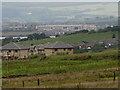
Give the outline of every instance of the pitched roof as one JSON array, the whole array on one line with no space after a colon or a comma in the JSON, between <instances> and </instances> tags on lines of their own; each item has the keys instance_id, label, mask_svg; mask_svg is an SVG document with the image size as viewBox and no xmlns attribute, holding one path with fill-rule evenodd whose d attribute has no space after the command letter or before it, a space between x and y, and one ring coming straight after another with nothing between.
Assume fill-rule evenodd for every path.
<instances>
[{"instance_id":1,"label":"pitched roof","mask_svg":"<svg viewBox=\"0 0 120 90\"><path fill-rule=\"evenodd\" d=\"M54 42L56 43L52 43L45 46L44 48L52 48L50 49L55 48L72 48L74 47L68 44L66 44L62 42Z\"/></svg>"},{"instance_id":2,"label":"pitched roof","mask_svg":"<svg viewBox=\"0 0 120 90\"><path fill-rule=\"evenodd\" d=\"M116 38L113 38L109 39L101 40L98 42L103 42L105 44L109 44L118 45L119 40L118 42L118 40L120 39Z\"/></svg>"},{"instance_id":3,"label":"pitched roof","mask_svg":"<svg viewBox=\"0 0 120 90\"><path fill-rule=\"evenodd\" d=\"M2 50L21 50L30 49L28 47L14 43L9 43L7 44L3 46L2 45Z\"/></svg>"},{"instance_id":4,"label":"pitched roof","mask_svg":"<svg viewBox=\"0 0 120 90\"><path fill-rule=\"evenodd\" d=\"M35 47L39 50L44 49L45 45L43 44L41 44Z\"/></svg>"}]
</instances>

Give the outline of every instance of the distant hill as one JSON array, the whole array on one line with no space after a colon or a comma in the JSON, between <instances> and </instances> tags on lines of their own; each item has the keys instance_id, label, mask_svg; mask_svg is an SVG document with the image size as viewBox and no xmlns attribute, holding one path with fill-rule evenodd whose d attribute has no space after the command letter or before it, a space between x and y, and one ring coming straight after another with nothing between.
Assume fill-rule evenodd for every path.
<instances>
[{"instance_id":1,"label":"distant hill","mask_svg":"<svg viewBox=\"0 0 120 90\"><path fill-rule=\"evenodd\" d=\"M70 43L70 44L79 42L84 41L88 41L101 40L105 39L112 38L113 33L111 32L105 32L103 33L91 33L93 34L83 33L75 34L63 36L55 38L49 38L40 40L36 40L28 41L20 42L20 44L27 45L29 45L34 44L34 45L43 43L52 42L61 41L66 43ZM116 34L117 36L117 33Z\"/></svg>"},{"instance_id":2,"label":"distant hill","mask_svg":"<svg viewBox=\"0 0 120 90\"><path fill-rule=\"evenodd\" d=\"M2 7L2 16L3 22L31 22L46 23L57 23L57 22L65 24L68 23L68 24L71 23L97 23L104 24L112 22L113 25L116 21L117 23L117 8L117 3L82 3L83 2L77 3L61 3L41 3L43 2L39 3L17 2L10 2L12 3L7 2L3 2Z\"/></svg>"}]
</instances>

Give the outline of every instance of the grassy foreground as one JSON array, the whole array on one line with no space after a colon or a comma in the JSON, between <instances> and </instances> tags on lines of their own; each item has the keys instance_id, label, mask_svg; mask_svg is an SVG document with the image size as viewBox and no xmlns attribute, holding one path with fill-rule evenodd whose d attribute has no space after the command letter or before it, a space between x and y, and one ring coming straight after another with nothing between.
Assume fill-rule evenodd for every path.
<instances>
[{"instance_id":1,"label":"grassy foreground","mask_svg":"<svg viewBox=\"0 0 120 90\"><path fill-rule=\"evenodd\" d=\"M113 81L113 72L116 72L116 78L118 78L118 69L117 71L118 66L118 62L117 57L118 51L116 50L110 50L102 52L98 53L88 53L69 55L55 56L51 56L44 59L40 59L40 57L35 59L23 60L5 61L3 61L3 77L13 76L14 75L26 75L25 77L7 78L3 79L3 87L22 87L22 81L25 81L26 84L25 87L43 87L41 88L48 87L69 87L71 84L71 87L84 87L82 88L89 87L117 87L117 81ZM41 81L41 85L39 86L37 86L37 81L38 77Z\"/></svg>"},{"instance_id":2,"label":"grassy foreground","mask_svg":"<svg viewBox=\"0 0 120 90\"><path fill-rule=\"evenodd\" d=\"M35 44L35 45L43 43L52 42L61 41L66 43L70 43L70 44L79 42L84 41L88 41L101 40L105 39L112 38L112 34L114 33L111 32L106 32L102 33L90 33L92 34L84 33L75 34L64 36L63 36L55 38L50 38L39 40L35 40L29 41L19 42L23 45L28 45ZM117 37L117 32L116 35Z\"/></svg>"}]
</instances>

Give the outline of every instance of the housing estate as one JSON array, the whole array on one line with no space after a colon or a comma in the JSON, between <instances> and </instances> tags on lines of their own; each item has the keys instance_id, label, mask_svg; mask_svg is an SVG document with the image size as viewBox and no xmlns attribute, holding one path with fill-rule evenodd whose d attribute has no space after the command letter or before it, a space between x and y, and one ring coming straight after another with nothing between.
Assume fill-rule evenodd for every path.
<instances>
[{"instance_id":1,"label":"housing estate","mask_svg":"<svg viewBox=\"0 0 120 90\"><path fill-rule=\"evenodd\" d=\"M91 49L96 45L98 45L96 44L102 45L106 48L108 48L114 46L118 46L118 41L119 43L118 38L110 38L112 39L107 39L95 41L84 41L73 44L74 47L79 47L81 49L86 49L90 50Z\"/></svg>"},{"instance_id":2,"label":"housing estate","mask_svg":"<svg viewBox=\"0 0 120 90\"><path fill-rule=\"evenodd\" d=\"M23 58L28 58L29 56L36 55L43 55L47 56L56 55L73 54L74 50L74 47L79 47L81 49L86 49L90 50L91 49L97 44L105 45L103 46L106 48L108 48L114 46L118 46L118 38L113 38L109 39L94 41L83 41L72 45L61 42L49 43L42 44L38 45L34 45L32 44L29 46L25 46L14 43L10 43L3 46L1 50L2 54L2 56L4 59L8 59Z\"/></svg>"}]
</instances>

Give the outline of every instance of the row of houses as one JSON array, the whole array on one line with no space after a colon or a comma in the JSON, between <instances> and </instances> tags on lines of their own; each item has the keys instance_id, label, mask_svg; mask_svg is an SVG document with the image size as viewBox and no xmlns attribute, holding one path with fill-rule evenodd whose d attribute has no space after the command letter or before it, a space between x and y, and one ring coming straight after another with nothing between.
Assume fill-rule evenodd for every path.
<instances>
[{"instance_id":1,"label":"row of houses","mask_svg":"<svg viewBox=\"0 0 120 90\"><path fill-rule=\"evenodd\" d=\"M66 44L62 42L49 43L36 45L31 44L30 46L26 46L20 45L17 43L11 43L4 45L1 49L1 51L3 59L11 59L24 58L28 58L29 56L36 55L43 55L47 56L54 55L69 54L73 54L74 52L74 47L79 47L81 49L87 49L91 50L96 44L100 44L104 45L105 48L108 48L112 46L118 46L118 38L113 38L109 39L94 41L84 41L70 45L71 44Z\"/></svg>"},{"instance_id":2,"label":"row of houses","mask_svg":"<svg viewBox=\"0 0 120 90\"><path fill-rule=\"evenodd\" d=\"M47 56L61 54L73 54L73 46L72 46L68 44L66 44L62 42L57 42L53 43L50 43L38 45L34 46L36 45L26 46L20 45L16 43L10 43L5 45L1 48L2 58L5 59L14 59L23 58L21 59L25 58L29 58L27 57L38 54L39 55L43 55Z\"/></svg>"},{"instance_id":3,"label":"row of houses","mask_svg":"<svg viewBox=\"0 0 120 90\"><path fill-rule=\"evenodd\" d=\"M27 30L37 30L37 25L33 24L22 24L18 23L20 24L14 23L10 24L6 24L8 25L4 24L3 25L3 29L2 27L3 31L9 30L7 31L11 30L14 31Z\"/></svg>"},{"instance_id":4,"label":"row of houses","mask_svg":"<svg viewBox=\"0 0 120 90\"><path fill-rule=\"evenodd\" d=\"M40 25L38 26L38 30L42 30L40 29L45 30L69 30L67 31L72 30L76 31L83 30L97 30L97 26L93 24L89 25L87 24L80 24L78 25Z\"/></svg>"},{"instance_id":5,"label":"row of houses","mask_svg":"<svg viewBox=\"0 0 120 90\"><path fill-rule=\"evenodd\" d=\"M84 41L73 44L71 45L74 47L79 47L81 49L89 49L89 50L93 48L94 46L100 44L98 45L102 45L106 48L108 48L114 46L118 46L118 41L119 43L118 39L119 40L118 38L110 38L112 39L107 39L94 41Z\"/></svg>"},{"instance_id":6,"label":"row of houses","mask_svg":"<svg viewBox=\"0 0 120 90\"><path fill-rule=\"evenodd\" d=\"M69 30L67 31L72 30L77 31L81 30L85 30L83 29L88 30L97 30L97 26L93 24L85 24L71 25L39 25L34 23L33 25L33 23L29 24L31 23L24 24L16 23L12 23L10 24L3 24L3 30L11 30L15 31L18 30L16 31L21 30L39 30L37 31L42 30L48 30L46 31L53 30Z\"/></svg>"},{"instance_id":7,"label":"row of houses","mask_svg":"<svg viewBox=\"0 0 120 90\"><path fill-rule=\"evenodd\" d=\"M93 30L97 30L97 26L93 24L89 25L91 24L87 25L89 24L81 24L77 25L39 25L37 29L37 33L46 33L44 34L48 36L52 36L61 35L59 36L66 34L74 33L74 32L82 30L86 30L90 31Z\"/></svg>"}]
</instances>

